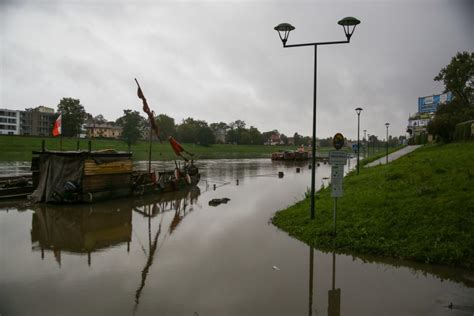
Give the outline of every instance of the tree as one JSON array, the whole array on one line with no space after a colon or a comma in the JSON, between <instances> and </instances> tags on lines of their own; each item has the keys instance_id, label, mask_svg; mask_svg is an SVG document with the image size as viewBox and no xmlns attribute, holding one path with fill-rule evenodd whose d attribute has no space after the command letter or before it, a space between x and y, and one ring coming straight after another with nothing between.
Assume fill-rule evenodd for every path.
<instances>
[{"instance_id":1,"label":"tree","mask_svg":"<svg viewBox=\"0 0 474 316\"><path fill-rule=\"evenodd\" d=\"M211 129L205 121L199 120L195 120L192 118L188 118L183 120L181 124L177 126L177 137L181 142L186 143L192 143L204 145L209 145L215 143L215 138L214 134Z\"/></svg>"},{"instance_id":2,"label":"tree","mask_svg":"<svg viewBox=\"0 0 474 316\"><path fill-rule=\"evenodd\" d=\"M437 136L441 140L445 142L449 142L453 140L455 127L458 123L474 119L474 106L463 103L460 99L455 99L449 103L441 104L438 108L435 117L429 122L427 130L431 134Z\"/></svg>"},{"instance_id":3,"label":"tree","mask_svg":"<svg viewBox=\"0 0 474 316\"><path fill-rule=\"evenodd\" d=\"M428 125L428 132L444 142L449 142L453 140L455 127L457 123L474 119L474 107L473 103L474 81L474 53L462 52L464 53L458 53L452 59L449 65L441 69L440 73L433 79L436 81L443 81L445 88L445 92L450 91L454 94L454 99L450 102L439 106L434 117Z\"/></svg>"},{"instance_id":4,"label":"tree","mask_svg":"<svg viewBox=\"0 0 474 316\"><path fill-rule=\"evenodd\" d=\"M98 115L94 117L93 118L94 122L97 124L103 124L107 122L107 121L103 115L101 114Z\"/></svg>"},{"instance_id":5,"label":"tree","mask_svg":"<svg viewBox=\"0 0 474 316\"><path fill-rule=\"evenodd\" d=\"M453 93L454 97L459 99L466 104L472 104L473 100L474 84L474 53L462 52L458 52L451 60L450 64L443 68L441 70L438 75L433 79L436 81L443 81L445 88L445 92L451 91Z\"/></svg>"},{"instance_id":6,"label":"tree","mask_svg":"<svg viewBox=\"0 0 474 316\"><path fill-rule=\"evenodd\" d=\"M246 131L248 135L249 140L248 144L258 145L263 144L263 140L262 135L259 130L255 127L254 126L250 126L250 128Z\"/></svg>"},{"instance_id":7,"label":"tree","mask_svg":"<svg viewBox=\"0 0 474 316\"><path fill-rule=\"evenodd\" d=\"M303 144L304 142L303 136L299 135L296 131L293 136L294 141L294 145L299 146Z\"/></svg>"},{"instance_id":8,"label":"tree","mask_svg":"<svg viewBox=\"0 0 474 316\"><path fill-rule=\"evenodd\" d=\"M171 117L165 114L159 114L155 119L157 125L160 133L160 138L166 140L170 136L176 136L176 127L174 118Z\"/></svg>"},{"instance_id":9,"label":"tree","mask_svg":"<svg viewBox=\"0 0 474 316\"><path fill-rule=\"evenodd\" d=\"M210 128L211 128L213 132L217 132L219 130L223 130L227 131L229 129L229 125L223 122L218 122L220 123L212 123L210 124Z\"/></svg>"},{"instance_id":10,"label":"tree","mask_svg":"<svg viewBox=\"0 0 474 316\"><path fill-rule=\"evenodd\" d=\"M215 143L215 136L213 132L210 127L206 126L200 126L198 130L197 139L197 143L204 146L208 146Z\"/></svg>"},{"instance_id":11,"label":"tree","mask_svg":"<svg viewBox=\"0 0 474 316\"><path fill-rule=\"evenodd\" d=\"M124 115L116 120L117 125L122 126L122 139L127 143L129 147L142 137L143 119L140 115L138 111L133 111L128 109L124 111Z\"/></svg>"},{"instance_id":12,"label":"tree","mask_svg":"<svg viewBox=\"0 0 474 316\"><path fill-rule=\"evenodd\" d=\"M75 137L80 134L81 130L81 126L83 125L86 118L86 113L83 106L80 103L80 99L66 98L62 98L57 106L59 111L62 115L62 135L71 137Z\"/></svg>"}]
</instances>

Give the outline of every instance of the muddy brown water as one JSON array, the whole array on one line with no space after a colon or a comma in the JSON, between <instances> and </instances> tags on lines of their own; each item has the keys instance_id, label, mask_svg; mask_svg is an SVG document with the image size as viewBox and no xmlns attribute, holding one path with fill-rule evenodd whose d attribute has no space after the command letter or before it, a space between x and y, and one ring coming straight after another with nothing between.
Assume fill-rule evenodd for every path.
<instances>
[{"instance_id":1,"label":"muddy brown water","mask_svg":"<svg viewBox=\"0 0 474 316\"><path fill-rule=\"evenodd\" d=\"M293 238L268 222L275 212L301 199L310 183L310 172L306 162L299 165L276 163L264 159L244 160L210 160L198 162L203 178L198 188L180 193L134 199L124 199L89 205L64 206L46 205L32 205L19 201L0 203L0 315L275 315L474 315L474 281L473 272L399 261L320 252ZM317 186L321 185L329 173L329 166L322 164L317 170ZM230 202L213 207L208 204L211 199L228 197ZM26 166L9 164L8 168L18 175ZM169 163L153 163L156 168L164 168ZM276 176L279 171L285 172L283 179ZM320 210L316 204L316 212L328 212L332 210Z\"/></svg>"}]
</instances>

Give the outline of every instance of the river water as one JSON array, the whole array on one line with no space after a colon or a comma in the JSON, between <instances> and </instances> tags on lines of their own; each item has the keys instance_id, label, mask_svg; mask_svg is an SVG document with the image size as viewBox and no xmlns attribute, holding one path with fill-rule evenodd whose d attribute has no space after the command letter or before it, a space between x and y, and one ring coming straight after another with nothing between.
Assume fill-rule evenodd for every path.
<instances>
[{"instance_id":1,"label":"river water","mask_svg":"<svg viewBox=\"0 0 474 316\"><path fill-rule=\"evenodd\" d=\"M186 192L134 199L125 199L89 205L62 206L48 205L32 205L20 200L0 204L0 315L275 315L474 315L474 272L434 266L322 252L311 248L276 228L269 221L275 212L301 199L310 183L310 171L306 163L300 165L276 163L263 159L244 160L206 160L198 162L203 178L198 188ZM323 164L317 168L317 186L322 185L329 173L329 166ZM0 166L16 175L28 170L24 163ZM231 201L214 207L207 203L212 199L226 197ZM162 169L170 163L154 163L154 167ZM283 179L276 176L279 171L285 172ZM319 209L316 203L316 212L331 212Z\"/></svg>"}]
</instances>

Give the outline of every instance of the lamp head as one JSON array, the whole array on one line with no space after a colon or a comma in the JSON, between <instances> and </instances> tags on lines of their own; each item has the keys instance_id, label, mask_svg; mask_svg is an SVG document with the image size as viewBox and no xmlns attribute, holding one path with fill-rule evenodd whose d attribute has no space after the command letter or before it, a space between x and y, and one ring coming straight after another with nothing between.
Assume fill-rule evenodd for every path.
<instances>
[{"instance_id":1,"label":"lamp head","mask_svg":"<svg viewBox=\"0 0 474 316\"><path fill-rule=\"evenodd\" d=\"M385 123L385 126L388 128L390 124L391 123L386 122L388 123Z\"/></svg>"},{"instance_id":2,"label":"lamp head","mask_svg":"<svg viewBox=\"0 0 474 316\"><path fill-rule=\"evenodd\" d=\"M290 31L294 30L296 28L291 25L292 24L286 23L282 23L273 28L278 32L280 38L283 43L283 45L285 45L289 36Z\"/></svg>"},{"instance_id":3,"label":"lamp head","mask_svg":"<svg viewBox=\"0 0 474 316\"><path fill-rule=\"evenodd\" d=\"M339 23L338 24L342 26L344 30L347 40L350 41L350 39L355 29L356 25L360 24L360 21L357 19L353 17L346 17L337 22Z\"/></svg>"},{"instance_id":4,"label":"lamp head","mask_svg":"<svg viewBox=\"0 0 474 316\"><path fill-rule=\"evenodd\" d=\"M357 114L357 115L361 115L360 114L363 109L359 107L355 109L355 110Z\"/></svg>"}]
</instances>

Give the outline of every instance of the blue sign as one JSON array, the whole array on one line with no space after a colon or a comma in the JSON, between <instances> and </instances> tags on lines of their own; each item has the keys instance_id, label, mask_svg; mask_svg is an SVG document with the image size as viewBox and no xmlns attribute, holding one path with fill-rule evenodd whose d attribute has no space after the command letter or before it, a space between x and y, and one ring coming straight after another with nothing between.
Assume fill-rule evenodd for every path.
<instances>
[{"instance_id":1,"label":"blue sign","mask_svg":"<svg viewBox=\"0 0 474 316\"><path fill-rule=\"evenodd\" d=\"M352 144L352 149L354 153L357 153L357 144Z\"/></svg>"},{"instance_id":2,"label":"blue sign","mask_svg":"<svg viewBox=\"0 0 474 316\"><path fill-rule=\"evenodd\" d=\"M437 108L438 108L439 104L441 104L452 101L452 94L451 92L447 92L447 93L439 95L435 95L423 97L419 97L418 100L418 112L421 113L429 113L436 112Z\"/></svg>"}]
</instances>

